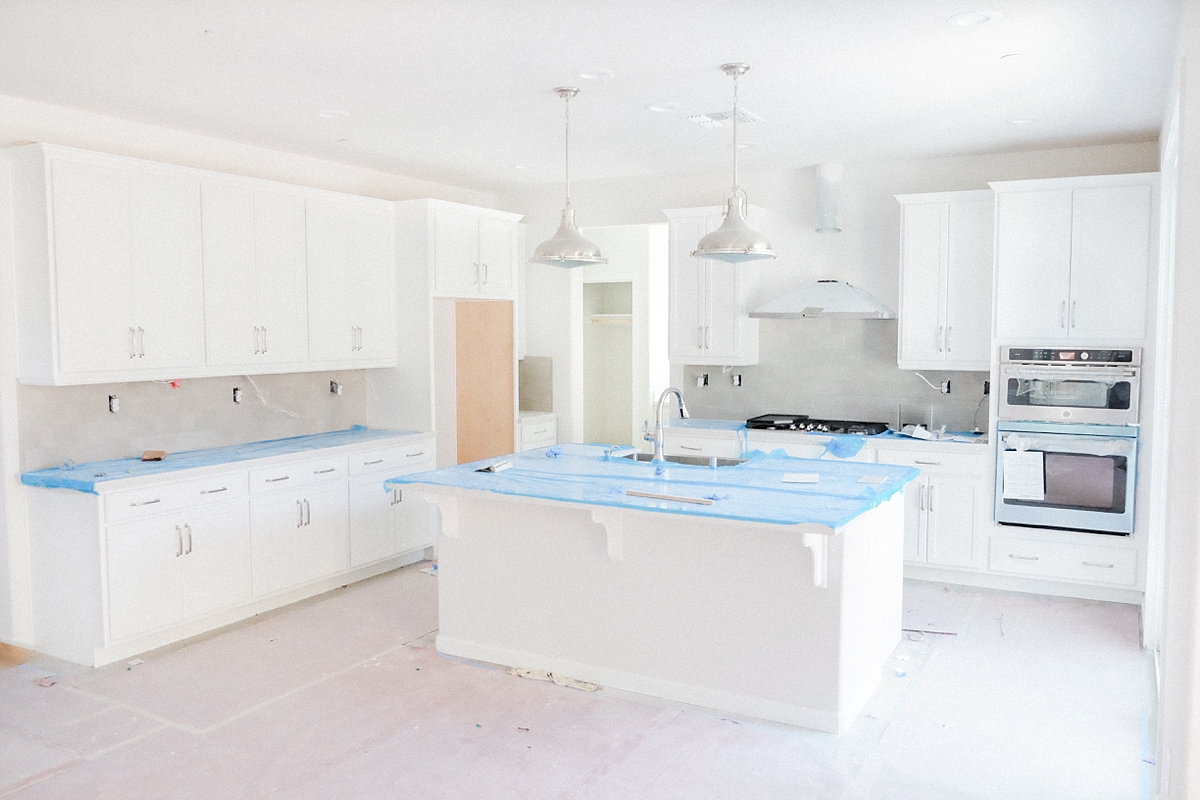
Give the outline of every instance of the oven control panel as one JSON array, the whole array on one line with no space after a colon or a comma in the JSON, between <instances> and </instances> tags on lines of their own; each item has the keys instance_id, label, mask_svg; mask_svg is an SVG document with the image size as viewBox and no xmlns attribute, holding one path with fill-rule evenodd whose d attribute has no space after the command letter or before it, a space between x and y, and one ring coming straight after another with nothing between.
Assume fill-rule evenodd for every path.
<instances>
[{"instance_id":1,"label":"oven control panel","mask_svg":"<svg viewBox=\"0 0 1200 800\"><path fill-rule=\"evenodd\" d=\"M1005 360L1010 362L1054 364L1064 363L1134 365L1140 364L1141 348L1119 349L1047 348L1019 348L1011 347L1004 350Z\"/></svg>"}]
</instances>

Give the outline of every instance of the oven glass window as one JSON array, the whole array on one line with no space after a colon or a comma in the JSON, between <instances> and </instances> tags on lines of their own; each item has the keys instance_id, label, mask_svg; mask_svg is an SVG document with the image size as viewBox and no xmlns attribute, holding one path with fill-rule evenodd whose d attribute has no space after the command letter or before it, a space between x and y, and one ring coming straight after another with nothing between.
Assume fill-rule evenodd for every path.
<instances>
[{"instance_id":1,"label":"oven glass window","mask_svg":"<svg viewBox=\"0 0 1200 800\"><path fill-rule=\"evenodd\" d=\"M1099 381L1030 379L1024 378L1009 378L1007 384L1007 405L1012 406L1038 406L1068 408L1091 408L1121 410L1129 410L1132 392L1130 381L1119 381L1110 385Z\"/></svg>"},{"instance_id":2,"label":"oven glass window","mask_svg":"<svg viewBox=\"0 0 1200 800\"><path fill-rule=\"evenodd\" d=\"M1004 499L1005 504L1082 510L1121 514L1125 512L1127 461L1126 456L1101 456L1071 453L1045 452L1044 458L1045 492L1043 501Z\"/></svg>"}]
</instances>

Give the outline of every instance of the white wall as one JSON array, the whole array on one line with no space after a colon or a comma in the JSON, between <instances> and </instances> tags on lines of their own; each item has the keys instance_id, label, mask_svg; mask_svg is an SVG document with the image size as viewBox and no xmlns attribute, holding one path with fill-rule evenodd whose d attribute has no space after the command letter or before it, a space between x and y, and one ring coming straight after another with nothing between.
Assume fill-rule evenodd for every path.
<instances>
[{"instance_id":1,"label":"white wall","mask_svg":"<svg viewBox=\"0 0 1200 800\"><path fill-rule=\"evenodd\" d=\"M31 643L28 547L20 472L59 463L134 455L150 448L173 451L302 434L366 423L366 395L374 389L365 371L256 377L271 403L297 413L294 417L265 408L244 379L206 379L185 382L178 391L150 382L88 387L24 387L17 384L11 221L11 193L7 159L0 160L0 477L0 640L21 644ZM493 195L302 156L0 95L0 148L33 141L50 143L393 200L429 197L492 207ZM120 394L123 411L114 417L106 411L108 393ZM332 377L347 386L342 398L331 400L327 384ZM233 404L229 392L235 384L243 387L246 400L240 407Z\"/></svg>"},{"instance_id":2,"label":"white wall","mask_svg":"<svg viewBox=\"0 0 1200 800\"><path fill-rule=\"evenodd\" d=\"M986 188L990 180L1152 171L1159 165L1156 142L918 160L845 163L841 202L842 234L817 234L813 229L816 206L815 168L783 169L741 175L751 203L768 209L769 219L750 222L768 234L780 258L759 264L761 280L754 303L761 303L812 279L840 278L870 291L893 308L898 304L900 213L894 194ZM737 419L769 412L878 417L889 422L899 403L932 405L935 423L969 428L985 374L929 373L931 381L952 378L952 393L944 398L911 374L895 368L895 322L840 320L764 320L761 324L761 364L743 369L743 386L735 390L717 368L707 390L695 387L696 368L672 368L672 381L678 381L693 414ZM717 171L707 174L574 183L572 195L578 223L584 227L663 222L662 209L719 205L728 189L729 173ZM573 345L560 317L561 309L569 306L574 278L571 271L544 272L527 286L528 354L555 358L555 410L565 421L564 440L570 429L569 383L558 377L571 368ZM526 213L531 243L549 237L557 226L562 202L561 187L551 186L501 196L503 202Z\"/></svg>"}]
</instances>

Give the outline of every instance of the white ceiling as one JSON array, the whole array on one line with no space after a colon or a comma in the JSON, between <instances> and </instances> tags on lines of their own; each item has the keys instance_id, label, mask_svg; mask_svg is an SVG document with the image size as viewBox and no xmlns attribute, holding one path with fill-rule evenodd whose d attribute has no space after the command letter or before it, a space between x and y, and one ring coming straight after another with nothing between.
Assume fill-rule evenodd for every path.
<instances>
[{"instance_id":1,"label":"white ceiling","mask_svg":"<svg viewBox=\"0 0 1200 800\"><path fill-rule=\"evenodd\" d=\"M748 61L753 69L740 81L741 106L763 120L740 126L742 168L799 167L823 161L963 154L1153 139L1159 130L1173 63L1180 0L532 0L0 0L0 93L32 99L472 188L496 190L521 183L562 181L563 103L551 90L573 84L582 90L572 105L572 179L710 171L730 164L732 130L697 126L688 115L731 109L733 84L718 68L726 61ZM990 13L993 21L967 28L948 21L965 12ZM649 105L677 103L678 111L654 112Z\"/></svg>"}]
</instances>

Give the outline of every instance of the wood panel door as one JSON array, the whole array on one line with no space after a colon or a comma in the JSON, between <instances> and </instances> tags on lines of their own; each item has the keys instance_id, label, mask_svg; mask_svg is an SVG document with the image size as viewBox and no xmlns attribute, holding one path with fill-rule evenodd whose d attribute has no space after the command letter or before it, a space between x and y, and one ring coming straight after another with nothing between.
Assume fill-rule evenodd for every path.
<instances>
[{"instance_id":1,"label":"wood panel door","mask_svg":"<svg viewBox=\"0 0 1200 800\"><path fill-rule=\"evenodd\" d=\"M457 460L460 464L513 453L515 449L514 397L513 303L509 301L462 301L455 304Z\"/></svg>"}]
</instances>

